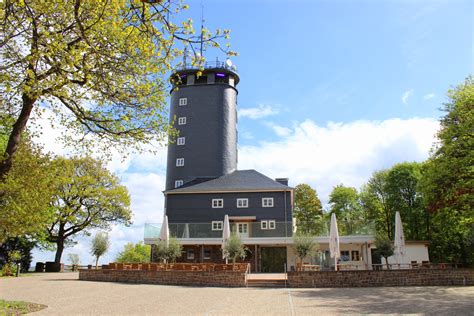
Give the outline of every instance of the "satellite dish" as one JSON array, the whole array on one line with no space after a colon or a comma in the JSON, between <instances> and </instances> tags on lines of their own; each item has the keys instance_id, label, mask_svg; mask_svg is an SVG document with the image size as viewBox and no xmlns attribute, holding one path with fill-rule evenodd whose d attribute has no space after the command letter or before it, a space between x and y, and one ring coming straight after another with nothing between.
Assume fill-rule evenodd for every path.
<instances>
[{"instance_id":1,"label":"satellite dish","mask_svg":"<svg viewBox=\"0 0 474 316\"><path fill-rule=\"evenodd\" d=\"M226 66L231 67L232 65L232 61L230 59L226 59Z\"/></svg>"}]
</instances>

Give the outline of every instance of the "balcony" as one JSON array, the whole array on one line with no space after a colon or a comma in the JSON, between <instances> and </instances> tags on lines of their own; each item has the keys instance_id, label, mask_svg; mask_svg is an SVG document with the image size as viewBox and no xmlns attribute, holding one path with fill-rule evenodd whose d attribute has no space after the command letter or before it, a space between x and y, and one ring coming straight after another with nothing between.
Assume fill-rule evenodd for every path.
<instances>
[{"instance_id":1,"label":"balcony","mask_svg":"<svg viewBox=\"0 0 474 316\"><path fill-rule=\"evenodd\" d=\"M292 222L276 222L274 229L262 229L260 222L251 222L245 223L245 227L239 226L235 223L231 222L231 231L236 232L243 238L247 239L258 238L291 238L293 235L293 226ZM222 239L223 230L213 230L210 222L206 223L169 223L170 236L181 240L198 239ZM375 226L373 222L353 223L346 223L342 222L339 226L339 236L366 236L375 234ZM329 223L322 222L312 224L312 229L307 233L316 237L329 237ZM158 239L160 234L161 224L145 223L144 239Z\"/></svg>"},{"instance_id":2,"label":"balcony","mask_svg":"<svg viewBox=\"0 0 474 316\"><path fill-rule=\"evenodd\" d=\"M245 225L238 227L236 223L231 223L231 232L237 232L243 238L261 238L284 237L292 237L292 222L276 222L274 229L262 229L260 222L250 222ZM222 238L223 232L222 230L212 230L212 224L210 223L170 223L169 226L170 236L180 239L210 238L214 238L218 239ZM155 239L159 238L161 228L161 224L146 223L144 239Z\"/></svg>"}]
</instances>

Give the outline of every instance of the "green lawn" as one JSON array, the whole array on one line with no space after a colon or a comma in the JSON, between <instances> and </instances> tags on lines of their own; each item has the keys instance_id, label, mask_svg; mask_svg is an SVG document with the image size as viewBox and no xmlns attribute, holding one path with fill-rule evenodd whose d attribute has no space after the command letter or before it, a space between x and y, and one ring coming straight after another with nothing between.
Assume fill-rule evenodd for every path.
<instances>
[{"instance_id":1,"label":"green lawn","mask_svg":"<svg viewBox=\"0 0 474 316\"><path fill-rule=\"evenodd\" d=\"M0 315L20 315L41 310L47 307L46 305L39 304L20 301L6 301L2 299L0 299Z\"/></svg>"}]
</instances>

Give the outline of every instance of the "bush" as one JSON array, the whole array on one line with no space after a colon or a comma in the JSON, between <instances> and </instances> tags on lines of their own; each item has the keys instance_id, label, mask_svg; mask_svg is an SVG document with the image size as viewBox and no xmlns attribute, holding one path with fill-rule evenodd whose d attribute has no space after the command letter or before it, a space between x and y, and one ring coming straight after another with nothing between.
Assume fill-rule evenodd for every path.
<instances>
[{"instance_id":1,"label":"bush","mask_svg":"<svg viewBox=\"0 0 474 316\"><path fill-rule=\"evenodd\" d=\"M245 247L242 243L240 238L237 234L233 233L227 241L224 247L223 252L224 258L231 259L233 264L235 264L236 259L240 257L242 260L245 259L247 252L247 247Z\"/></svg>"},{"instance_id":2,"label":"bush","mask_svg":"<svg viewBox=\"0 0 474 316\"><path fill-rule=\"evenodd\" d=\"M121 263L143 263L150 262L151 248L149 245L145 245L141 242L137 243L138 244L128 243L126 244L123 251L119 253L115 261Z\"/></svg>"},{"instance_id":3,"label":"bush","mask_svg":"<svg viewBox=\"0 0 474 316\"><path fill-rule=\"evenodd\" d=\"M304 258L308 256L312 256L315 254L317 247L317 243L314 242L312 236L303 234L298 234L300 235L295 235L293 239L294 241L294 245L293 247L296 255L300 260L300 264L302 264Z\"/></svg>"},{"instance_id":4,"label":"bush","mask_svg":"<svg viewBox=\"0 0 474 316\"><path fill-rule=\"evenodd\" d=\"M170 238L167 246L166 241L161 240L155 245L154 258L157 258L159 261L164 262L175 262L177 258L181 256L182 252L182 246L176 238Z\"/></svg>"}]
</instances>

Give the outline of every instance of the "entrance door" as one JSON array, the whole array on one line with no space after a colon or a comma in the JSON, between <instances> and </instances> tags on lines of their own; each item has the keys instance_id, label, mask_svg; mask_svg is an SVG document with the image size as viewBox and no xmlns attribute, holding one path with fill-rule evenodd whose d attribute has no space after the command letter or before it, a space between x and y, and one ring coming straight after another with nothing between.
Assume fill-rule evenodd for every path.
<instances>
[{"instance_id":1,"label":"entrance door","mask_svg":"<svg viewBox=\"0 0 474 316\"><path fill-rule=\"evenodd\" d=\"M239 235L239 236L244 238L249 237L249 228L248 223L236 223L237 227L237 232Z\"/></svg>"},{"instance_id":2,"label":"entrance door","mask_svg":"<svg viewBox=\"0 0 474 316\"><path fill-rule=\"evenodd\" d=\"M284 272L284 266L287 261L287 252L286 247L264 247L260 249L261 253L261 272L266 273L280 273Z\"/></svg>"}]
</instances>

